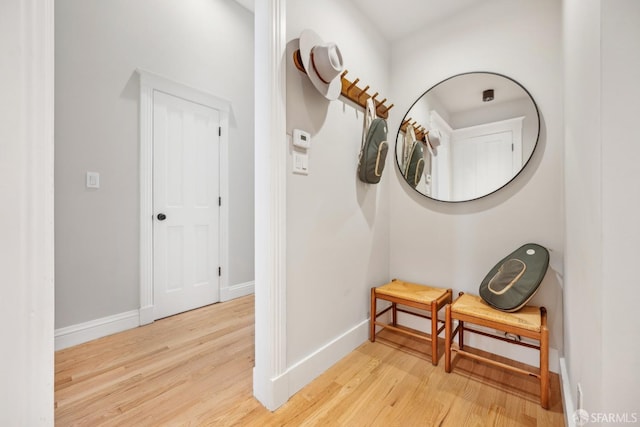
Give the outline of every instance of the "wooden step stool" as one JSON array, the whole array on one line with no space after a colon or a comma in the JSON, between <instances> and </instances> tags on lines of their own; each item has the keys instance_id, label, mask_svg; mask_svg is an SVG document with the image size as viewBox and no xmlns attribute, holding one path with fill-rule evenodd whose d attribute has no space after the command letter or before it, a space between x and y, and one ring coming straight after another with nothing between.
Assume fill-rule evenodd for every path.
<instances>
[{"instance_id":1,"label":"wooden step stool","mask_svg":"<svg viewBox=\"0 0 640 427\"><path fill-rule=\"evenodd\" d=\"M426 341L431 342L432 354L432 365L438 365L437 336L444 328L444 322L438 320L438 311L452 300L452 289L436 288L418 284L410 283L394 279L393 281L382 286L371 289L370 341L375 343L375 332L376 326L388 329ZM431 331L430 335L406 328L400 328L397 322L397 312L401 312L431 320ZM392 309L392 324L380 322L376 318ZM377 299L392 302L391 306L377 313ZM425 315L398 308L396 304L427 311L431 315ZM442 327L438 328L438 322L443 323Z\"/></svg>"},{"instance_id":2,"label":"wooden step stool","mask_svg":"<svg viewBox=\"0 0 640 427\"><path fill-rule=\"evenodd\" d=\"M451 372L451 351L455 352L461 356L470 358L522 374L538 378L540 382L540 403L543 408L548 409L550 389L549 380L549 332L547 326L547 316L545 307L526 306L516 312L510 313L494 309L478 296L461 293L454 303L446 305L445 314L445 372ZM538 372L522 369L481 356L464 350L464 331L475 333L511 343L540 350L540 368ZM466 327L466 322L508 333L530 338L539 341L539 346L509 339L505 337ZM455 330L451 329L453 320L458 320L458 325ZM453 345L452 341L456 334L458 335L458 346Z\"/></svg>"}]
</instances>

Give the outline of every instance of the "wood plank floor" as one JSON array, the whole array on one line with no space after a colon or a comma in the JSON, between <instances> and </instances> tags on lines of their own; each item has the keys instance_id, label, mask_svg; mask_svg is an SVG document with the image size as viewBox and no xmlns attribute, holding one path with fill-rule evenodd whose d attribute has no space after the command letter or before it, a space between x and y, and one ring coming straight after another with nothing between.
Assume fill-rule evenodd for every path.
<instances>
[{"instance_id":1,"label":"wood plank floor","mask_svg":"<svg viewBox=\"0 0 640 427\"><path fill-rule=\"evenodd\" d=\"M427 356L417 353L424 344L402 338L402 343L414 349L399 350L394 335L381 333L377 343L366 342L290 399L283 407L272 413L262 407L252 396L254 299L249 296L164 319L152 324L57 352L55 356L55 419L58 426L394 426L564 426L558 375L552 375L551 410L545 411L538 404L538 382L534 379L516 375L466 359L459 359L452 374L445 374L442 359L438 367L433 367Z\"/></svg>"}]
</instances>

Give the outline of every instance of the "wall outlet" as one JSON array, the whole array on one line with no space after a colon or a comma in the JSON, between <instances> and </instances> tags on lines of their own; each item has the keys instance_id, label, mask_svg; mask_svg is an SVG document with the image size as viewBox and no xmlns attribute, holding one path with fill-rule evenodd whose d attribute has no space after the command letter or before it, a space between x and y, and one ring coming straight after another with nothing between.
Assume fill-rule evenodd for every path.
<instances>
[{"instance_id":1,"label":"wall outlet","mask_svg":"<svg viewBox=\"0 0 640 427\"><path fill-rule=\"evenodd\" d=\"M577 405L576 410L580 410L583 409L583 395L582 388L580 383L578 383L577 386Z\"/></svg>"}]
</instances>

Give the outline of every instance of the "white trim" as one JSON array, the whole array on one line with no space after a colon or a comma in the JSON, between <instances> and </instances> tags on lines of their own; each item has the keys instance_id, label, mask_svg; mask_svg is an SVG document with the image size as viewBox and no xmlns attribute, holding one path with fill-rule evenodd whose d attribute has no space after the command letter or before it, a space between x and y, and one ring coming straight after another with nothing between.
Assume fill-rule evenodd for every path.
<instances>
[{"instance_id":1,"label":"white trim","mask_svg":"<svg viewBox=\"0 0 640 427\"><path fill-rule=\"evenodd\" d=\"M100 338L130 329L135 328L139 326L139 310L130 311L93 320L79 324L73 325L55 330L55 351L59 350Z\"/></svg>"},{"instance_id":2,"label":"white trim","mask_svg":"<svg viewBox=\"0 0 640 427\"><path fill-rule=\"evenodd\" d=\"M565 418L565 423L567 427L575 427L576 425L573 416L575 409L573 402L573 395L568 372L566 364L566 360L563 356L560 360L560 372L561 392L563 405L563 409Z\"/></svg>"},{"instance_id":3,"label":"white trim","mask_svg":"<svg viewBox=\"0 0 640 427\"><path fill-rule=\"evenodd\" d=\"M369 320L367 319L349 330L292 366L286 372L289 395L293 395L347 355L368 340L368 336Z\"/></svg>"},{"instance_id":4,"label":"white trim","mask_svg":"<svg viewBox=\"0 0 640 427\"><path fill-rule=\"evenodd\" d=\"M255 63L255 135L260 135L255 144L255 158L261 160L255 162L255 233L255 361L253 391L256 398L270 410L274 410L286 402L290 395L286 381L279 380L286 368L286 174L287 166L286 109L285 103L286 95L286 0L264 0L255 3L255 37L254 41Z\"/></svg>"},{"instance_id":5,"label":"white trim","mask_svg":"<svg viewBox=\"0 0 640 427\"><path fill-rule=\"evenodd\" d=\"M231 300L237 298L249 295L254 293L255 287L255 281L250 281L248 282L242 283L230 286L221 287L220 292L220 301L223 302Z\"/></svg>"},{"instance_id":6,"label":"white trim","mask_svg":"<svg viewBox=\"0 0 640 427\"><path fill-rule=\"evenodd\" d=\"M209 93L203 90L172 80L167 77L141 69L136 70L140 77L140 84L175 96L181 97L187 100L201 104L211 108L229 113L231 110L231 102L228 100Z\"/></svg>"},{"instance_id":7,"label":"white trim","mask_svg":"<svg viewBox=\"0 0 640 427\"><path fill-rule=\"evenodd\" d=\"M155 320L153 300L153 139L153 92L159 91L215 109L220 112L220 125L222 129L220 140L220 161L219 165L220 181L220 196L223 202L220 211L219 233L220 245L219 252L222 275L220 279L220 289L228 287L228 253L229 249L228 230L229 213L228 204L228 159L229 155L228 140L231 105L230 101L192 87L144 70L137 69L140 79L140 186L140 298L139 325L149 324Z\"/></svg>"},{"instance_id":8,"label":"white trim","mask_svg":"<svg viewBox=\"0 0 640 427\"><path fill-rule=\"evenodd\" d=\"M0 128L0 176L3 204L0 209L2 243L0 249L0 269L3 286L0 302L0 333L4 347L0 375L2 379L0 425L54 425L54 361L53 357L54 299L54 6L53 0L3 0L0 10L3 15L0 27L0 67L2 74L0 81L0 113L3 118Z\"/></svg>"}]
</instances>

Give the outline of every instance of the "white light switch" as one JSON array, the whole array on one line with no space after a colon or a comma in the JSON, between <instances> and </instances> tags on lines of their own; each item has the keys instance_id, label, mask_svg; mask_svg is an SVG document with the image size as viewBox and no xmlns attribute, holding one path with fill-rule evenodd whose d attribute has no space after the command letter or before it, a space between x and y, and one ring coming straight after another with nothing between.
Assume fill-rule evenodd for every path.
<instances>
[{"instance_id":1,"label":"white light switch","mask_svg":"<svg viewBox=\"0 0 640 427\"><path fill-rule=\"evenodd\" d=\"M293 155L293 173L308 175L308 154L304 153L294 152Z\"/></svg>"},{"instance_id":2,"label":"white light switch","mask_svg":"<svg viewBox=\"0 0 640 427\"><path fill-rule=\"evenodd\" d=\"M87 172L86 175L86 187L89 188L100 188L100 174L97 172Z\"/></svg>"}]
</instances>

